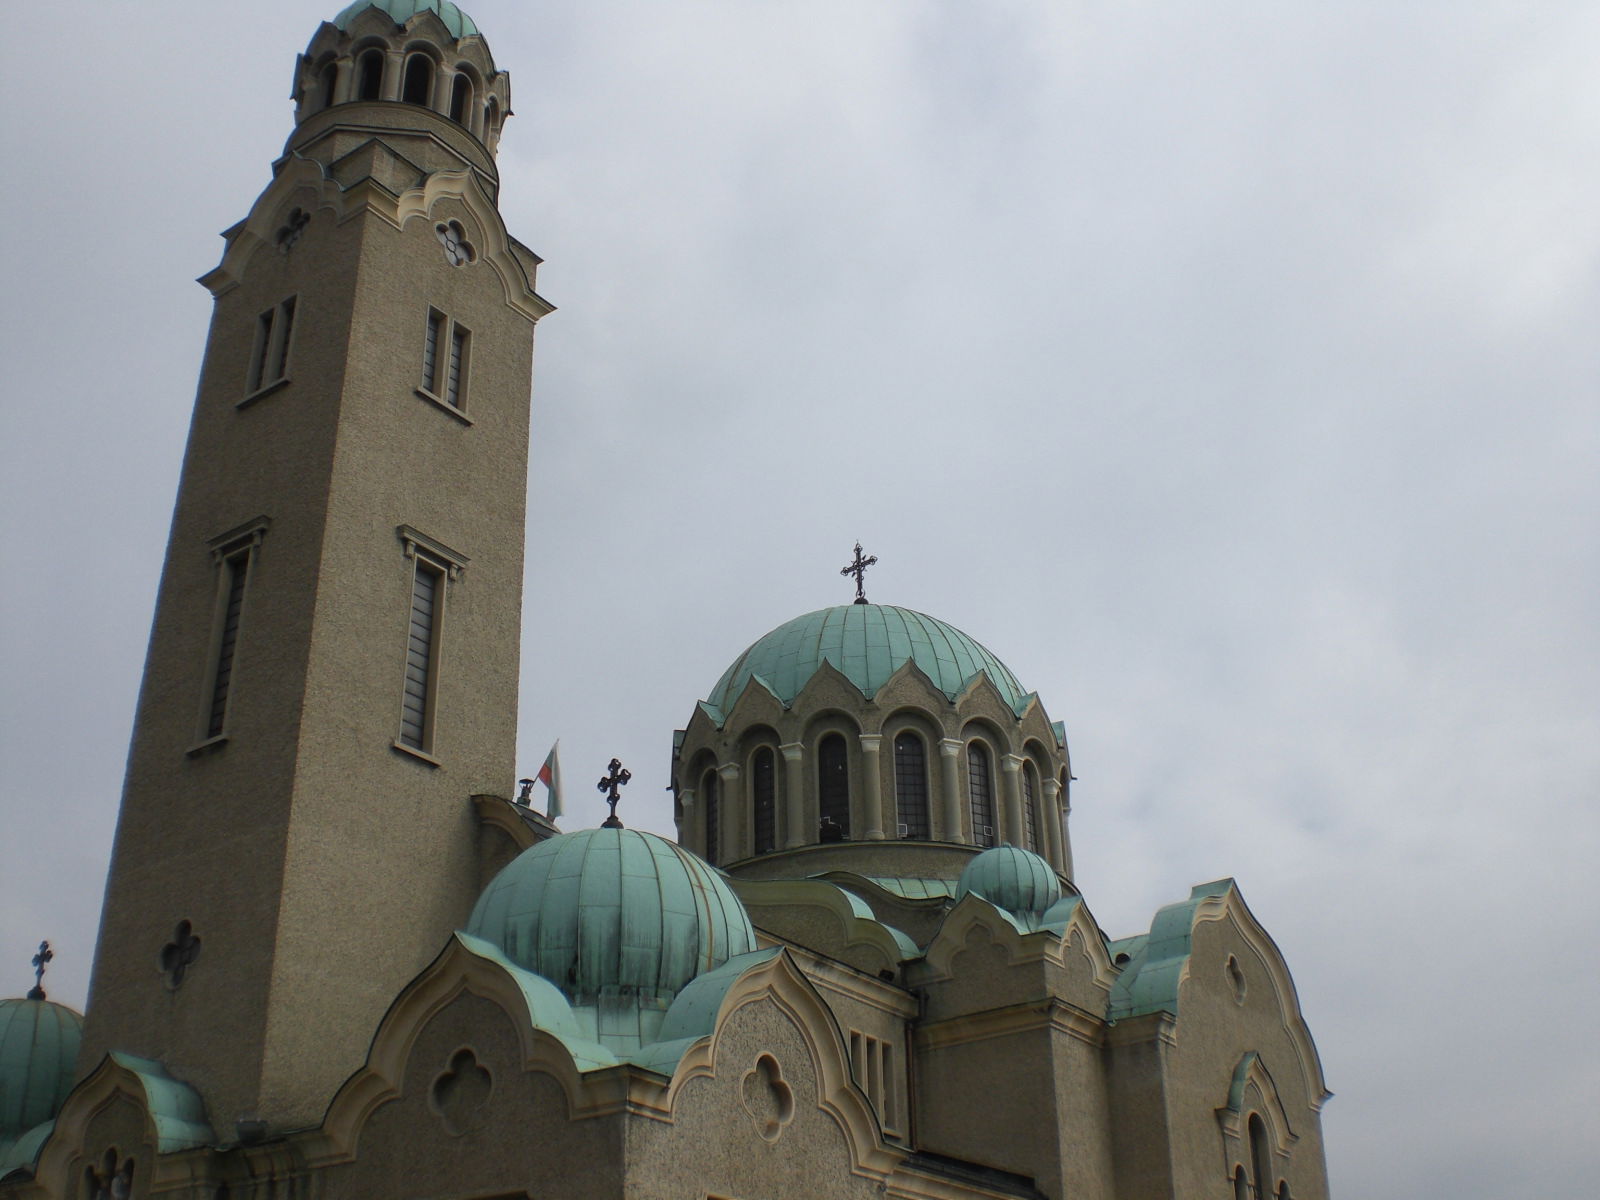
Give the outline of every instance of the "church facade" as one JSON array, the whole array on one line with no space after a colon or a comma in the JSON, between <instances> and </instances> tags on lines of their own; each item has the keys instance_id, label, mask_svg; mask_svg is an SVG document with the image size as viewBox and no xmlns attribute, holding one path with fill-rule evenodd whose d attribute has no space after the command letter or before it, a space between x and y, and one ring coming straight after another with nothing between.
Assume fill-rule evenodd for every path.
<instances>
[{"instance_id":1,"label":"church facade","mask_svg":"<svg viewBox=\"0 0 1600 1200\"><path fill-rule=\"evenodd\" d=\"M787 620L739 654L671 743L676 842L612 822L567 834L512 798L533 328L553 308L536 291L539 258L504 227L495 155L511 87L472 20L446 0L361 0L320 26L296 66L296 125L268 183L203 281L216 300L139 701L87 1012L81 1019L42 993L0 1003L0 1200L165 1196L197 1200L340 1197L740 1200L1011 1197L1059 1200L1320 1200L1328 1195L1319 1116L1329 1093L1284 960L1229 878L1192 888L1131 937L1102 932L1074 884L1067 730L981 643L933 616L891 605L857 601Z\"/></svg>"}]
</instances>

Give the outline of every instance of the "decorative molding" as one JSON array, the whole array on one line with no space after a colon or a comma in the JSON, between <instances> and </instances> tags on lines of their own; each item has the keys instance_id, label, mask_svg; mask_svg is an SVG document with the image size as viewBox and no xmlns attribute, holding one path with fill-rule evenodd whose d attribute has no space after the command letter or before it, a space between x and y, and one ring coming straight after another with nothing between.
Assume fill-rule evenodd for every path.
<instances>
[{"instance_id":1,"label":"decorative molding","mask_svg":"<svg viewBox=\"0 0 1600 1200\"><path fill-rule=\"evenodd\" d=\"M419 554L446 570L451 581L456 581L470 561L467 556L424 534L409 525L397 526L397 535L404 545L405 558L415 559Z\"/></svg>"}]
</instances>

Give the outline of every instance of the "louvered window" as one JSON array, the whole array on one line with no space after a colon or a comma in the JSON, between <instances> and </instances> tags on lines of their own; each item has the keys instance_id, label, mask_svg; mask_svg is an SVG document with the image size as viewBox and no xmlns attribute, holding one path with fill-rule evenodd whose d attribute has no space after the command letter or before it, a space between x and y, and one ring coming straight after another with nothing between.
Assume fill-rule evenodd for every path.
<instances>
[{"instance_id":1,"label":"louvered window","mask_svg":"<svg viewBox=\"0 0 1600 1200\"><path fill-rule=\"evenodd\" d=\"M818 748L819 809L823 836L848 839L850 835L849 789L847 748L843 736L835 733L823 738Z\"/></svg>"},{"instance_id":2,"label":"louvered window","mask_svg":"<svg viewBox=\"0 0 1600 1200\"><path fill-rule=\"evenodd\" d=\"M243 604L250 552L245 550L224 560L225 588L220 636L212 682L209 712L205 733L206 737L217 737L223 733Z\"/></svg>"},{"instance_id":3,"label":"louvered window","mask_svg":"<svg viewBox=\"0 0 1600 1200\"><path fill-rule=\"evenodd\" d=\"M1022 767L1022 812L1024 827L1024 849L1037 853L1039 848L1037 843L1035 801L1036 791L1032 763L1024 763Z\"/></svg>"},{"instance_id":4,"label":"louvered window","mask_svg":"<svg viewBox=\"0 0 1600 1200\"><path fill-rule=\"evenodd\" d=\"M906 839L925 840L930 837L928 793L924 746L921 738L907 730L896 736L894 743L895 782L899 836Z\"/></svg>"},{"instance_id":5,"label":"louvered window","mask_svg":"<svg viewBox=\"0 0 1600 1200\"><path fill-rule=\"evenodd\" d=\"M289 297L276 306L258 315L255 336L246 384L247 397L285 381L288 377L289 358L296 304L296 297Z\"/></svg>"},{"instance_id":6,"label":"louvered window","mask_svg":"<svg viewBox=\"0 0 1600 1200\"><path fill-rule=\"evenodd\" d=\"M430 308L425 326L420 391L428 398L457 411L464 410L470 362L471 331L438 310Z\"/></svg>"},{"instance_id":7,"label":"louvered window","mask_svg":"<svg viewBox=\"0 0 1600 1200\"><path fill-rule=\"evenodd\" d=\"M454 325L451 332L450 351L444 399L446 403L455 408L461 408L462 391L466 361L468 333L458 325Z\"/></svg>"},{"instance_id":8,"label":"louvered window","mask_svg":"<svg viewBox=\"0 0 1600 1200\"><path fill-rule=\"evenodd\" d=\"M705 858L708 863L716 866L720 860L720 843L721 833L720 824L718 776L714 771L709 771L704 775L702 787L705 818Z\"/></svg>"},{"instance_id":9,"label":"louvered window","mask_svg":"<svg viewBox=\"0 0 1600 1200\"><path fill-rule=\"evenodd\" d=\"M995 844L993 791L988 750L979 742L968 743L968 767L969 805L974 844L984 847L991 847Z\"/></svg>"},{"instance_id":10,"label":"louvered window","mask_svg":"<svg viewBox=\"0 0 1600 1200\"><path fill-rule=\"evenodd\" d=\"M415 566L408 638L400 740L403 745L426 752L431 746L433 706L441 609L443 572L419 558Z\"/></svg>"},{"instance_id":11,"label":"louvered window","mask_svg":"<svg viewBox=\"0 0 1600 1200\"><path fill-rule=\"evenodd\" d=\"M438 351L448 322L446 317L436 310L430 309L426 327L422 372L422 387L429 392L437 392Z\"/></svg>"}]
</instances>

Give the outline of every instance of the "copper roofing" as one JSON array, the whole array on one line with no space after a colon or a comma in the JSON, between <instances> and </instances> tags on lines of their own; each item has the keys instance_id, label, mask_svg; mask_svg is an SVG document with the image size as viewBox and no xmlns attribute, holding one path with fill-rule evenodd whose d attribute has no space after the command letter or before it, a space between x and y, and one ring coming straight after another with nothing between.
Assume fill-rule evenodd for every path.
<instances>
[{"instance_id":1,"label":"copper roofing","mask_svg":"<svg viewBox=\"0 0 1600 1200\"><path fill-rule=\"evenodd\" d=\"M602 995L631 995L667 1002L693 978L757 947L754 932L742 905L713 867L677 845L649 832L610 827L573 832L538 843L515 859L484 889L465 931L502 949L509 961L554 983L575 1004L592 1003Z\"/></svg>"},{"instance_id":2,"label":"copper roofing","mask_svg":"<svg viewBox=\"0 0 1600 1200\"><path fill-rule=\"evenodd\" d=\"M81 1036L82 1016L69 1008L46 999L0 1000L0 1150L37 1124L53 1119L72 1086Z\"/></svg>"},{"instance_id":3,"label":"copper roofing","mask_svg":"<svg viewBox=\"0 0 1600 1200\"><path fill-rule=\"evenodd\" d=\"M1010 670L986 648L961 631L933 617L905 608L867 603L836 606L799 616L766 634L738 657L717 682L706 702L726 714L752 676L758 677L786 706L792 702L824 662L830 663L870 699L906 661L913 661L948 698L955 699L975 675L983 671L1014 711L1025 707L1028 696Z\"/></svg>"},{"instance_id":4,"label":"copper roofing","mask_svg":"<svg viewBox=\"0 0 1600 1200\"><path fill-rule=\"evenodd\" d=\"M331 22L339 29L347 29L350 23L368 7L377 8L388 15L396 25L404 26L413 16L424 11L431 11L438 15L446 27L455 38L478 35L479 31L472 19L448 0L359 0L341 11Z\"/></svg>"}]
</instances>

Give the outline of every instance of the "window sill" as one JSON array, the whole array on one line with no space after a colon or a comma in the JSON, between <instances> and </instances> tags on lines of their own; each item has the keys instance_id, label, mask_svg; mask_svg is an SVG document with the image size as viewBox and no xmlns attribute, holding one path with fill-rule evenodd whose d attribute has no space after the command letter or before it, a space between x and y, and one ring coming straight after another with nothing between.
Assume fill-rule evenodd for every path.
<instances>
[{"instance_id":1,"label":"window sill","mask_svg":"<svg viewBox=\"0 0 1600 1200\"><path fill-rule=\"evenodd\" d=\"M434 768L442 767L442 762L430 754L418 748L407 745L396 739L391 745L394 750L407 756L413 757Z\"/></svg>"},{"instance_id":2,"label":"window sill","mask_svg":"<svg viewBox=\"0 0 1600 1200\"><path fill-rule=\"evenodd\" d=\"M281 377L255 390L236 403L235 407L240 409L244 408L269 395L285 387L289 382L288 377Z\"/></svg>"},{"instance_id":3,"label":"window sill","mask_svg":"<svg viewBox=\"0 0 1600 1200\"><path fill-rule=\"evenodd\" d=\"M475 423L465 413L426 390L420 387L415 390L415 394L467 426L471 426Z\"/></svg>"},{"instance_id":4,"label":"window sill","mask_svg":"<svg viewBox=\"0 0 1600 1200\"><path fill-rule=\"evenodd\" d=\"M196 757L208 752L221 749L228 739L226 732L205 739L189 747L185 752L186 756Z\"/></svg>"}]
</instances>

